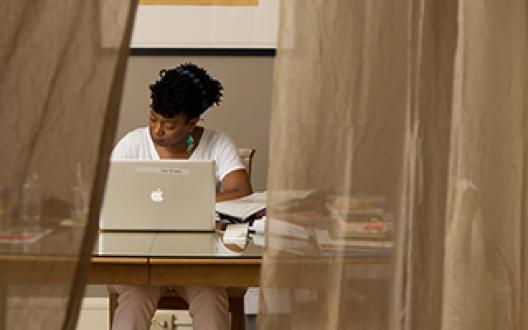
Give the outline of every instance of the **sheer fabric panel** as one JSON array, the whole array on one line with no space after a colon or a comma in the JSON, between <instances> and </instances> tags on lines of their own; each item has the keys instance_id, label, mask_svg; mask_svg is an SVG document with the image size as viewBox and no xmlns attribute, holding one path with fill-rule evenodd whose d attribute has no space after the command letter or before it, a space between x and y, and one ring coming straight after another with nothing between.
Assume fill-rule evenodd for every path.
<instances>
[{"instance_id":1,"label":"sheer fabric panel","mask_svg":"<svg viewBox=\"0 0 528 330\"><path fill-rule=\"evenodd\" d=\"M267 249L261 278L262 292L258 326L262 329L389 329L423 330L525 329L527 312L525 283L526 145L526 2L408 0L396 2L360 1L292 1L281 2L280 38L275 71L270 153Z\"/></svg>"},{"instance_id":2,"label":"sheer fabric panel","mask_svg":"<svg viewBox=\"0 0 528 330\"><path fill-rule=\"evenodd\" d=\"M374 240L371 248L360 247L364 239L349 238L341 228L349 216L365 219L378 218L393 225L400 215L403 167L407 129L409 20L411 16L406 2L348 1L283 1L281 11L281 33L276 65L270 149L268 224L267 250L261 279L262 291L258 327L264 329L386 329L389 323L389 308L394 271L392 238ZM358 249L331 243L347 241Z\"/></svg>"},{"instance_id":3,"label":"sheer fabric panel","mask_svg":"<svg viewBox=\"0 0 528 330\"><path fill-rule=\"evenodd\" d=\"M4 17L0 22L0 130L0 160L2 164L0 177L0 329L70 329L74 328L98 221L98 216L108 158L115 128L135 2L130 0L64 1L18 1L0 0L0 9Z\"/></svg>"}]
</instances>

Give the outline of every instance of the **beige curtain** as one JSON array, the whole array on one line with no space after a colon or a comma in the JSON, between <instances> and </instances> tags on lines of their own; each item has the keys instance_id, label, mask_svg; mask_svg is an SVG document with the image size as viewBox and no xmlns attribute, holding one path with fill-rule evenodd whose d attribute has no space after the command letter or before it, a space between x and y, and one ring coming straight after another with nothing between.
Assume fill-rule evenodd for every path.
<instances>
[{"instance_id":1,"label":"beige curtain","mask_svg":"<svg viewBox=\"0 0 528 330\"><path fill-rule=\"evenodd\" d=\"M0 21L0 179L0 329L74 329L87 275L90 256L98 223L98 217L108 160L116 124L135 1L129 0L65 1L43 0L0 0L0 11L3 17Z\"/></svg>"},{"instance_id":2,"label":"beige curtain","mask_svg":"<svg viewBox=\"0 0 528 330\"><path fill-rule=\"evenodd\" d=\"M258 321L259 329L365 329L448 330L525 329L528 312L525 285L526 183L526 114L527 2L519 0L505 1L417 0L391 1L339 0L281 1L279 46L275 71L270 154L267 246L261 278L262 291Z\"/></svg>"}]
</instances>

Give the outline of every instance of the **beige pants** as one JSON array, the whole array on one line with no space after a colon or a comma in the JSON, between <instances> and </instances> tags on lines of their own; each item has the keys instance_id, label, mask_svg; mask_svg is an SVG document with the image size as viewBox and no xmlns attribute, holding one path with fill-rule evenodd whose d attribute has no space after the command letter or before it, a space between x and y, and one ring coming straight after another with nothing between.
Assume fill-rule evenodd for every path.
<instances>
[{"instance_id":1,"label":"beige pants","mask_svg":"<svg viewBox=\"0 0 528 330\"><path fill-rule=\"evenodd\" d=\"M112 330L148 330L150 327L151 320L156 310L157 304L162 294L167 288L163 287L151 286L113 285L112 288L119 294L117 310L115 311ZM225 288L221 288L204 286L185 286L181 287L174 287L180 296L188 302L189 306L189 312L193 320L193 329L198 330L225 330L229 329L229 306L228 297Z\"/></svg>"}]
</instances>

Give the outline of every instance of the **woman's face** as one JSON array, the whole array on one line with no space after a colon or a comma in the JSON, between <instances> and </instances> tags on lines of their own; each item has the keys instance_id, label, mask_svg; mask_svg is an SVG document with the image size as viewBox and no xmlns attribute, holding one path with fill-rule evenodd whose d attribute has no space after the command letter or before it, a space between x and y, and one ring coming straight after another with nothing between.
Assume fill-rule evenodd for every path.
<instances>
[{"instance_id":1,"label":"woman's face","mask_svg":"<svg viewBox=\"0 0 528 330\"><path fill-rule=\"evenodd\" d=\"M168 147L183 143L184 144L187 137L193 130L197 122L196 119L187 120L186 116L182 114L178 114L172 118L166 118L155 112L151 108L149 115L149 131L152 139L156 146Z\"/></svg>"}]
</instances>

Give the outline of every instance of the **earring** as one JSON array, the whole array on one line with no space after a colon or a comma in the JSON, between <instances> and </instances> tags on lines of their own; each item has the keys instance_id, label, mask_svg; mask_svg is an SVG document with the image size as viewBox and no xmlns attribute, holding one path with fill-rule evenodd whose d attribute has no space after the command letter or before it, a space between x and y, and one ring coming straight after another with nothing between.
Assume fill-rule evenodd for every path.
<instances>
[{"instance_id":1,"label":"earring","mask_svg":"<svg viewBox=\"0 0 528 330\"><path fill-rule=\"evenodd\" d=\"M189 134L186 139L187 149L188 153L189 152L193 149L194 144L194 140L192 136Z\"/></svg>"}]
</instances>

